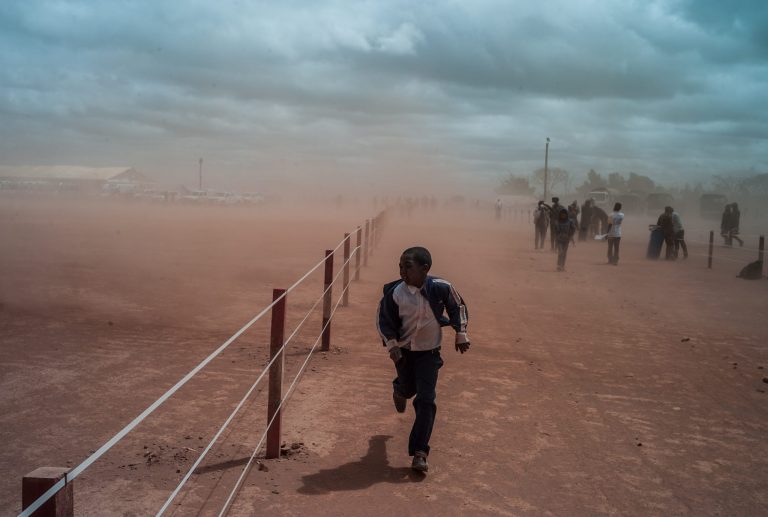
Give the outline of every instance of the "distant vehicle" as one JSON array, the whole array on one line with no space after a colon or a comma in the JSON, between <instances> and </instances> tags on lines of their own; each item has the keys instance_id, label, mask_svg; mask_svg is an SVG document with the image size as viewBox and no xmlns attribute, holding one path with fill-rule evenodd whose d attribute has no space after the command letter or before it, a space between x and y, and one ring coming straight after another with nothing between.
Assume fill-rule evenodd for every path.
<instances>
[{"instance_id":1,"label":"distant vehicle","mask_svg":"<svg viewBox=\"0 0 768 517\"><path fill-rule=\"evenodd\" d=\"M643 198L640 194L634 193L627 193L616 196L615 201L622 204L622 211L627 212L642 212L644 207L644 202Z\"/></svg>"},{"instance_id":2,"label":"distant vehicle","mask_svg":"<svg viewBox=\"0 0 768 517\"><path fill-rule=\"evenodd\" d=\"M646 199L646 206L647 212L656 212L662 210L667 206L672 206L674 202L674 198L671 194L665 193L649 193Z\"/></svg>"},{"instance_id":3,"label":"distant vehicle","mask_svg":"<svg viewBox=\"0 0 768 517\"><path fill-rule=\"evenodd\" d=\"M186 202L195 203L199 203L207 201L207 195L206 191L196 190L198 191L191 191L181 196L181 201Z\"/></svg>"},{"instance_id":4,"label":"distant vehicle","mask_svg":"<svg viewBox=\"0 0 768 517\"><path fill-rule=\"evenodd\" d=\"M720 217L728 200L727 196L721 194L712 193L708 194L703 194L700 198L700 215L705 218L716 218Z\"/></svg>"},{"instance_id":5,"label":"distant vehicle","mask_svg":"<svg viewBox=\"0 0 768 517\"><path fill-rule=\"evenodd\" d=\"M207 201L214 204L227 205L235 204L239 202L239 197L234 194L230 192L220 192L212 191L207 193Z\"/></svg>"},{"instance_id":6,"label":"distant vehicle","mask_svg":"<svg viewBox=\"0 0 768 517\"><path fill-rule=\"evenodd\" d=\"M587 194L588 199L593 199L595 206L601 207L604 211L608 211L612 210L614 202L616 201L617 193L613 189L607 188L597 188Z\"/></svg>"},{"instance_id":7,"label":"distant vehicle","mask_svg":"<svg viewBox=\"0 0 768 517\"><path fill-rule=\"evenodd\" d=\"M265 199L263 194L256 192L247 192L241 194L240 197L239 202L245 204L258 204L263 203Z\"/></svg>"}]
</instances>

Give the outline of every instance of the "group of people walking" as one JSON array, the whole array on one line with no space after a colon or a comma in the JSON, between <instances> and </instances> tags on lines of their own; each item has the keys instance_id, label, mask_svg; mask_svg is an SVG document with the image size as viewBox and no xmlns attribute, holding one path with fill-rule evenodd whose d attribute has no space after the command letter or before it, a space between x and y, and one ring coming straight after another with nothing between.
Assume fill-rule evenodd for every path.
<instances>
[{"instance_id":1,"label":"group of people walking","mask_svg":"<svg viewBox=\"0 0 768 517\"><path fill-rule=\"evenodd\" d=\"M580 209L576 201L566 207L560 204L558 197L553 197L551 206L540 200L533 214L533 219L535 230L535 249L544 249L547 231L550 231L550 251L557 251L557 271L564 271L568 249L571 243L575 244L574 236L578 234L579 241L583 241L599 231L604 230L608 243L608 263L618 265L619 247L621 235L621 223L625 215L621 212L621 203L615 203L613 214L608 215L591 200L587 200Z\"/></svg>"}]
</instances>

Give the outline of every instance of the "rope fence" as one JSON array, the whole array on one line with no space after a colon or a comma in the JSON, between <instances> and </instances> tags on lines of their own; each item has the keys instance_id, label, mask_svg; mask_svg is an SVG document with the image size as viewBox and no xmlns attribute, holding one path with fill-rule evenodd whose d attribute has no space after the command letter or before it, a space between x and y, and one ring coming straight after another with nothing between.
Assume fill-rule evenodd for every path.
<instances>
[{"instance_id":1,"label":"rope fence","mask_svg":"<svg viewBox=\"0 0 768 517\"><path fill-rule=\"evenodd\" d=\"M77 477L134 429L266 314L280 304L284 304L288 294L300 285L322 265L326 265L326 281L323 292L289 336L272 356L267 364L170 495L158 512L158 516L163 514L259 384L280 358L284 357L284 351L322 300L327 303L334 283L343 275L344 285L339 300L323 319L322 328L285 397L278 396L279 403L244 472L248 469L285 402L290 396L321 338L330 337L329 331L332 318L340 304L347 305L350 277L349 264L354 256L356 263L354 272L355 280L359 279L360 268L367 265L368 258L378 244L387 215L386 210L382 210L373 218L365 221L365 239L362 235L362 226L356 226L357 246L350 250L351 232L346 234L333 250L326 250L326 256L289 287L273 298L272 302L264 308L135 418L77 466L71 469L41 468L25 476L22 482L22 511L17 517L30 517L40 510L57 514L66 514L73 511L72 483ZM337 275L328 283L328 266L330 257L331 271L333 255L344 245L344 261ZM245 474L241 474L220 515L227 510ZM323 339L323 349L327 350L327 341Z\"/></svg>"},{"instance_id":2,"label":"rope fence","mask_svg":"<svg viewBox=\"0 0 768 517\"><path fill-rule=\"evenodd\" d=\"M262 446L264 441L269 431L280 411L292 394L298 382L304 373L311 357L321 340L324 332L329 325L333 315L342 303L345 293L348 291L349 283L344 288L341 295L334 306L331 312L331 318L323 326L320 333L315 340L297 374L289 387L285 396L281 398L275 413L267 424L266 428L239 477L232 489L219 514L217 514L221 517L226 514L250 469L254 460ZM348 264L350 260L347 260L344 265ZM337 276L334 281L339 278Z\"/></svg>"}]
</instances>

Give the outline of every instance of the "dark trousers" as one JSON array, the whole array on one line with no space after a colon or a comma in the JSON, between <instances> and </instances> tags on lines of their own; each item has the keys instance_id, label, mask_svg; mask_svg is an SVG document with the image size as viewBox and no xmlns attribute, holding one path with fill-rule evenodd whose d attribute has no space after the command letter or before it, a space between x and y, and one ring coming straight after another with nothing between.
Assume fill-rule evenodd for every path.
<instances>
[{"instance_id":1,"label":"dark trousers","mask_svg":"<svg viewBox=\"0 0 768 517\"><path fill-rule=\"evenodd\" d=\"M607 239L608 243L608 253L607 251L608 262L611 264L618 264L619 259L620 237L610 237Z\"/></svg>"},{"instance_id":2,"label":"dark trousers","mask_svg":"<svg viewBox=\"0 0 768 517\"><path fill-rule=\"evenodd\" d=\"M558 254L557 261L558 269L564 268L568 249L569 245L569 241L564 241L564 242L557 240L557 250Z\"/></svg>"},{"instance_id":3,"label":"dark trousers","mask_svg":"<svg viewBox=\"0 0 768 517\"><path fill-rule=\"evenodd\" d=\"M665 234L664 238L665 240L665 260L673 260L676 258L675 253L675 241L674 234Z\"/></svg>"},{"instance_id":4,"label":"dark trousers","mask_svg":"<svg viewBox=\"0 0 768 517\"><path fill-rule=\"evenodd\" d=\"M684 239L684 230L679 230L681 231L676 232L675 239L675 257L677 257L679 253L679 249L682 248L684 256L684 258L688 258L688 253L687 246Z\"/></svg>"},{"instance_id":5,"label":"dark trousers","mask_svg":"<svg viewBox=\"0 0 768 517\"><path fill-rule=\"evenodd\" d=\"M556 236L555 227L551 225L550 226L550 242L551 248L550 248L553 252L556 248Z\"/></svg>"},{"instance_id":6,"label":"dark trousers","mask_svg":"<svg viewBox=\"0 0 768 517\"><path fill-rule=\"evenodd\" d=\"M541 226L535 226L535 249L543 248L546 240L547 228L546 224Z\"/></svg>"},{"instance_id":7,"label":"dark trousers","mask_svg":"<svg viewBox=\"0 0 768 517\"><path fill-rule=\"evenodd\" d=\"M402 349L403 356L396 364L397 376L393 381L393 388L395 392L407 398L415 396L413 403L416 415L409 438L408 449L409 455L413 456L417 450L428 454L430 449L429 443L434 423L437 407L435 403L436 395L436 385L438 377L438 371L443 365L439 348L428 351L413 351Z\"/></svg>"}]
</instances>

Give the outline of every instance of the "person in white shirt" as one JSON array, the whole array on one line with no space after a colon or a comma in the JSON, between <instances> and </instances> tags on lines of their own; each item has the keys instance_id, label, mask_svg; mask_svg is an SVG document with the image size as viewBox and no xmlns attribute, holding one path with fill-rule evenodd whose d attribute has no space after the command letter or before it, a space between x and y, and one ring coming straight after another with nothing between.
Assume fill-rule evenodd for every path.
<instances>
[{"instance_id":1,"label":"person in white shirt","mask_svg":"<svg viewBox=\"0 0 768 517\"><path fill-rule=\"evenodd\" d=\"M608 263L614 265L618 265L619 257L619 250L622 233L621 232L621 226L625 215L620 211L622 207L622 203L614 203L613 211L608 218L608 224L606 236L608 243L608 250L607 254L608 258Z\"/></svg>"},{"instance_id":2,"label":"person in white shirt","mask_svg":"<svg viewBox=\"0 0 768 517\"><path fill-rule=\"evenodd\" d=\"M407 399L415 396L413 403L416 415L409 438L408 449L409 455L413 456L412 468L425 473L428 469L427 459L430 449L429 444L437 408L435 402L438 371L443 364L440 354L442 334L441 327L450 325L456 332L455 348L463 354L468 350L470 345L466 329L468 320L467 309L463 299L449 281L427 275L433 261L428 250L422 247L413 247L403 251L399 265L401 279L385 285L377 313L377 329L395 367L398 375L393 382L393 400L397 411L401 413L406 410Z\"/></svg>"},{"instance_id":3,"label":"person in white shirt","mask_svg":"<svg viewBox=\"0 0 768 517\"><path fill-rule=\"evenodd\" d=\"M673 209L671 216L672 220L675 239L674 255L676 259L679 253L679 249L682 248L685 260L688 258L688 251L686 243L684 239L684 227L679 213Z\"/></svg>"}]
</instances>

